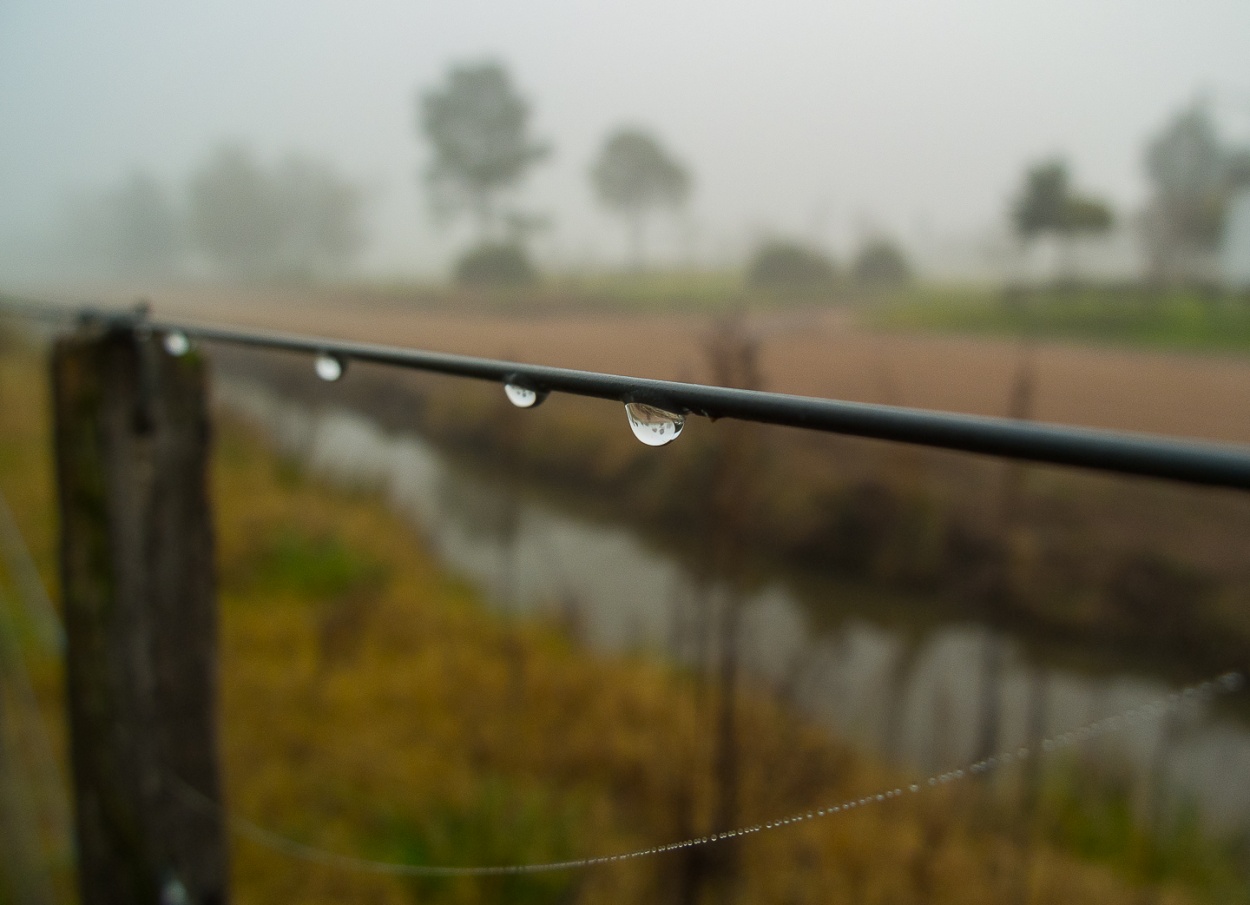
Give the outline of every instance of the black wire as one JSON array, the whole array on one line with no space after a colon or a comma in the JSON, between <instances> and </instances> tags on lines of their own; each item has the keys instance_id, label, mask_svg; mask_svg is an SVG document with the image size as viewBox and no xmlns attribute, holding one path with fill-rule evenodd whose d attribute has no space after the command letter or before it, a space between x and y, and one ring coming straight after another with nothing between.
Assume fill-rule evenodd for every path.
<instances>
[{"instance_id":1,"label":"black wire","mask_svg":"<svg viewBox=\"0 0 1250 905\"><path fill-rule=\"evenodd\" d=\"M1051 464L1250 491L1250 450L1243 446L1176 440L1153 436L889 406L632 377L263 330L146 318L143 311L71 309L25 302L14 304L0 299L0 309L43 320L94 322L117 328L143 327L163 333L179 332L200 341L309 354L329 353L346 361L355 360L500 383L514 382L539 392L555 392L627 402L643 402L672 412L771 424Z\"/></svg>"}]
</instances>

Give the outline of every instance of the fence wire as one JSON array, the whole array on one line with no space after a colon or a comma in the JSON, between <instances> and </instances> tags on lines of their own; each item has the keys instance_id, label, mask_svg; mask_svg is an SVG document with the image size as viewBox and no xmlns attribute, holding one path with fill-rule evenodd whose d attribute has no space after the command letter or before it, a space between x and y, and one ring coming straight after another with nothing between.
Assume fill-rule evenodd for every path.
<instances>
[{"instance_id":1,"label":"fence wire","mask_svg":"<svg viewBox=\"0 0 1250 905\"><path fill-rule=\"evenodd\" d=\"M608 374L289 333L179 320L153 319L146 305L131 309L70 308L43 302L0 298L0 309L22 318L60 325L94 325L100 328L162 334L171 354L184 354L195 340L308 355L331 369L322 375L330 380L341 378L350 362L360 361L497 383L533 397L527 408L554 392L646 405L677 416L696 415L712 419L726 418L1037 462L1250 491L1250 450L1243 446L1175 440L1156 436L890 406Z\"/></svg>"},{"instance_id":2,"label":"fence wire","mask_svg":"<svg viewBox=\"0 0 1250 905\"><path fill-rule=\"evenodd\" d=\"M955 769L917 779L907 784L878 790L862 796L819 805L772 820L626 852L552 862L503 865L426 865L372 860L336 852L303 843L237 815L176 776L165 774L168 784L189 806L219 815L234 834L286 856L332 868L392 876L475 877L542 873L601 867L719 843L853 812L862 808L884 805L963 781L981 777L1034 758L1047 757L1108 734L1208 702L1217 697L1241 691L1245 679L1239 672L1228 672L1170 694L1020 747L966 763Z\"/></svg>"}]
</instances>

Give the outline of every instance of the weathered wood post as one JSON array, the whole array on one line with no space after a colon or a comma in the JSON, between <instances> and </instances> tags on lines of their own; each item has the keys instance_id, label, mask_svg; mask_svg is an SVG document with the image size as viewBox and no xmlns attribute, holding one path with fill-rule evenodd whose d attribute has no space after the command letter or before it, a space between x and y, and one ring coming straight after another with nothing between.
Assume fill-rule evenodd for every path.
<instances>
[{"instance_id":1,"label":"weathered wood post","mask_svg":"<svg viewBox=\"0 0 1250 905\"><path fill-rule=\"evenodd\" d=\"M61 526L61 574L67 642L67 685L81 898L84 905L224 903L227 897L226 851L221 817L216 728L217 629L212 530L206 483L209 442L205 364L196 355L172 358L143 326L141 314L135 319L88 325L54 344L52 370Z\"/></svg>"}]
</instances>

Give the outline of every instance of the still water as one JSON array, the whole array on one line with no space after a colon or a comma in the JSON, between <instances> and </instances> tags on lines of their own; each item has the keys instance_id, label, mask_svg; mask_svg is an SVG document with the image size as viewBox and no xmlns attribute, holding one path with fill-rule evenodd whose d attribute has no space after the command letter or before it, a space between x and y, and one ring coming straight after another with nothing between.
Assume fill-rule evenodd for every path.
<instances>
[{"instance_id":1,"label":"still water","mask_svg":"<svg viewBox=\"0 0 1250 905\"><path fill-rule=\"evenodd\" d=\"M782 574L747 593L696 580L675 552L651 543L632 528L596 521L467 469L414 433L387 433L360 413L288 400L259 383L219 379L216 390L218 404L261 427L282 450L337 484L374 489L415 523L445 564L475 585L494 606L517 615L537 614L563 621L588 645L607 650L647 650L692 666L713 660L716 632L708 632L733 604L738 620L739 659L754 681L769 686L808 716L862 747L924 772L954 769L984 754L986 727L992 720L995 750L1007 750L1165 696L1176 688L1144 669L1100 669L1097 664L1060 664L1008 633L966 620L944 621L875 592L832 582L798 588ZM1079 756L1127 778L1143 809L1195 803L1213 827L1233 828L1250 822L1250 726L1214 706L1199 704L1167 717L1137 723L1086 744Z\"/></svg>"}]
</instances>

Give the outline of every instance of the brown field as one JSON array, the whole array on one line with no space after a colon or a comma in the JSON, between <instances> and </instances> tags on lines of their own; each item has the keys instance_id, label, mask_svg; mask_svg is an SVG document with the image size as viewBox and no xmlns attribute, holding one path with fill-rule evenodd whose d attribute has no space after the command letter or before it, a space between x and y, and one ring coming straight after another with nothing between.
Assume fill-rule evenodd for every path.
<instances>
[{"instance_id":1,"label":"brown field","mask_svg":"<svg viewBox=\"0 0 1250 905\"><path fill-rule=\"evenodd\" d=\"M475 355L508 357L533 363L671 379L706 379L703 344L711 323L708 317L685 314L566 313L526 315L422 308L390 297L308 292L205 290L153 295L156 313L276 328ZM749 315L747 328L762 339L761 362L767 390L992 415L1008 414L1008 398L1023 357L1021 344L1008 340L872 332L861 328L845 310L807 310ZM1034 417L1040 420L1250 444L1250 360L1092 347L1041 342L1032 349L1035 389Z\"/></svg>"}]
</instances>

